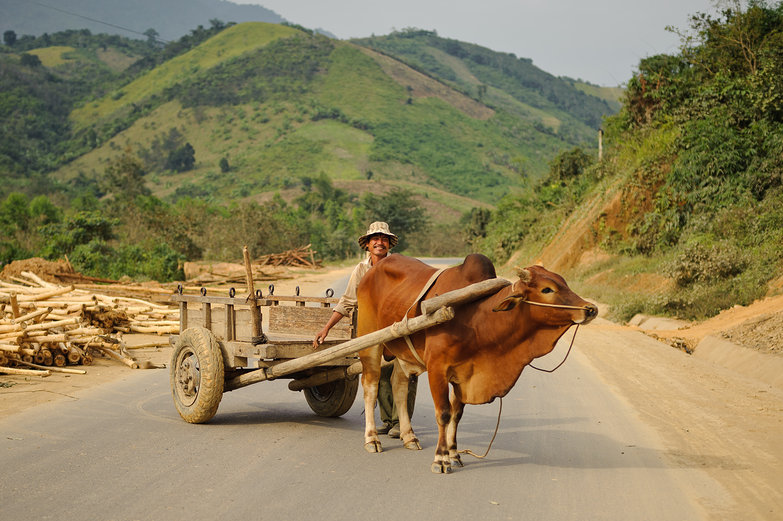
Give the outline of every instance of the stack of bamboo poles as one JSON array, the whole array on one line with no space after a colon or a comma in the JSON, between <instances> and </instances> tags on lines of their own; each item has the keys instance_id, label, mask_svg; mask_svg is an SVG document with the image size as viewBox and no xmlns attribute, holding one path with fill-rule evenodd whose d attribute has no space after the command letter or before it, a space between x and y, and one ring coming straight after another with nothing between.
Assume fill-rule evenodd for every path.
<instances>
[{"instance_id":1,"label":"stack of bamboo poles","mask_svg":"<svg viewBox=\"0 0 783 521\"><path fill-rule=\"evenodd\" d=\"M274 266L288 266L312 268L316 268L320 267L320 261L316 261L314 256L316 252L312 249L310 244L302 247L280 253L270 254L264 255L256 259L253 263L263 266L269 265Z\"/></svg>"},{"instance_id":2,"label":"stack of bamboo poles","mask_svg":"<svg viewBox=\"0 0 783 521\"><path fill-rule=\"evenodd\" d=\"M100 293L100 285L90 289L77 289L73 285L63 286L47 282L31 272L22 272L22 277L13 277L11 282L0 281L0 372L10 374L35 374L45 376L51 371L66 372L84 372L66 369L65 365L91 365L94 356L108 356L133 368L148 367L129 356L122 333L150 333L165 335L179 332L179 313L177 308L134 298L104 295ZM159 340L134 347L155 347L168 345L168 337L163 337Z\"/></svg>"}]
</instances>

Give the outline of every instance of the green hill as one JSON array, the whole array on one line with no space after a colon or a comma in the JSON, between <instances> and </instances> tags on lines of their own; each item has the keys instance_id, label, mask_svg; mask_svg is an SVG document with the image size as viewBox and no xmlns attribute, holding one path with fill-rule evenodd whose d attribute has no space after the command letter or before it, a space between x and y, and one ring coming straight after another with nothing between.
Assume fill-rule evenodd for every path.
<instances>
[{"instance_id":1,"label":"green hill","mask_svg":"<svg viewBox=\"0 0 783 521\"><path fill-rule=\"evenodd\" d=\"M523 185L527 178L538 178L547 170L547 161L565 146L595 138L594 131L549 102L525 107L514 101L513 111L500 106L493 108L384 55L347 43L273 24L249 23L229 27L195 48L144 73L107 96L81 105L70 114L76 133L92 130L106 143L61 169L58 176L65 180L79 176L100 177L102 165L123 146L146 151L174 130L195 148L196 167L186 175L173 178L153 168L148 181L154 193L166 195L188 183L219 199L230 199L299 185L301 177L324 173L334 180L361 180L370 175L377 181L414 182L492 204L512 187ZM230 176L217 170L222 157L233 167ZM578 97L582 92L571 88L571 94Z\"/></svg>"},{"instance_id":2,"label":"green hill","mask_svg":"<svg viewBox=\"0 0 783 521\"><path fill-rule=\"evenodd\" d=\"M356 43L383 52L435 77L493 107L501 108L518 117L534 121L543 129L549 129L558 134L563 140L575 145L594 142L596 130L600 127L602 118L617 111L606 101L583 88L578 88L569 80L555 77L535 67L530 59L518 58L512 54L496 52L477 45L439 37L434 31L408 29L388 35L352 40Z\"/></svg>"}]
</instances>

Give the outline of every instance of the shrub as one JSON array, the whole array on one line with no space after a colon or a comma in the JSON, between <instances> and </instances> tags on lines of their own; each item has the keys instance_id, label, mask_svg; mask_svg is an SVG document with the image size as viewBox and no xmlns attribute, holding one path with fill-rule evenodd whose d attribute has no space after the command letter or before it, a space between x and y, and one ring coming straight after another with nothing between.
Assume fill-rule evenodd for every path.
<instances>
[{"instance_id":1,"label":"shrub","mask_svg":"<svg viewBox=\"0 0 783 521\"><path fill-rule=\"evenodd\" d=\"M734 277L742 273L749 264L749 260L745 254L736 247L730 244L718 244L707 246L697 243L688 246L677 256L675 260L665 267L666 274L673 277L678 286L683 287L699 282L711 282Z\"/></svg>"},{"instance_id":2,"label":"shrub","mask_svg":"<svg viewBox=\"0 0 783 521\"><path fill-rule=\"evenodd\" d=\"M581 176L587 167L593 163L592 157L586 153L581 148L577 147L571 150L561 153L553 159L550 165L550 179L557 180L563 181Z\"/></svg>"},{"instance_id":3,"label":"shrub","mask_svg":"<svg viewBox=\"0 0 783 521\"><path fill-rule=\"evenodd\" d=\"M127 277L135 279L148 279L160 281L184 280L184 273L180 265L185 258L166 244L155 244L151 243L122 245L116 250L102 240L93 240L88 243L79 245L74 249L69 257L72 264L79 271L87 275L116 279Z\"/></svg>"}]
</instances>

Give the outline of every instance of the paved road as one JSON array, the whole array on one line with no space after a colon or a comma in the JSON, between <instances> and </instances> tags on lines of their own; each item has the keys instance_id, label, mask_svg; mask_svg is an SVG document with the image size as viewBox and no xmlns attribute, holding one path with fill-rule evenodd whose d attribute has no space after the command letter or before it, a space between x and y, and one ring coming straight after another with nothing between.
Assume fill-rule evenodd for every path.
<instances>
[{"instance_id":1,"label":"paved road","mask_svg":"<svg viewBox=\"0 0 783 521\"><path fill-rule=\"evenodd\" d=\"M517 385L504 400L500 431L487 460L465 457L466 466L450 475L434 475L430 471L436 433L433 410L425 378L422 382L413 422L425 450L414 452L402 448L398 440L389 439L383 454L368 454L362 448L363 419L360 399L342 419L321 419L311 413L302 395L287 390L286 382L265 382L225 394L216 418L206 425L189 425L180 419L173 406L165 370L132 372L127 380L84 391L69 401L40 406L0 420L0 520L205 520L225 519L272 520L354 520L361 512L380 519L442 520L467 519L498 520L701 520L701 512L681 490L689 475L666 467L659 439L635 419L634 413L603 384L580 354L580 338L569 361L553 375L526 370ZM482 406L468 406L461 425L461 446L482 454L492 435L498 410L498 402ZM567 346L562 344L539 365L554 366Z\"/></svg>"}]
</instances>

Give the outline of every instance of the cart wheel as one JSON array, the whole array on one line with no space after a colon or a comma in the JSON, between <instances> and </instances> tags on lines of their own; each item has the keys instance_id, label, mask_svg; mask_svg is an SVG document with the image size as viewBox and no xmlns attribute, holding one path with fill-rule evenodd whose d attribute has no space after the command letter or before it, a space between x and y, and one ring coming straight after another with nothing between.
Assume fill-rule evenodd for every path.
<instances>
[{"instance_id":1,"label":"cart wheel","mask_svg":"<svg viewBox=\"0 0 783 521\"><path fill-rule=\"evenodd\" d=\"M317 415L327 417L339 417L348 411L352 406L356 396L358 387L359 379L355 377L350 379L338 380L321 385L305 388L304 391L305 397L309 406Z\"/></svg>"},{"instance_id":2,"label":"cart wheel","mask_svg":"<svg viewBox=\"0 0 783 521\"><path fill-rule=\"evenodd\" d=\"M190 423L205 423L216 414L224 390L224 364L220 346L214 335L204 327L187 328L180 336L173 350L170 366L170 382L176 409L184 420Z\"/></svg>"}]
</instances>

